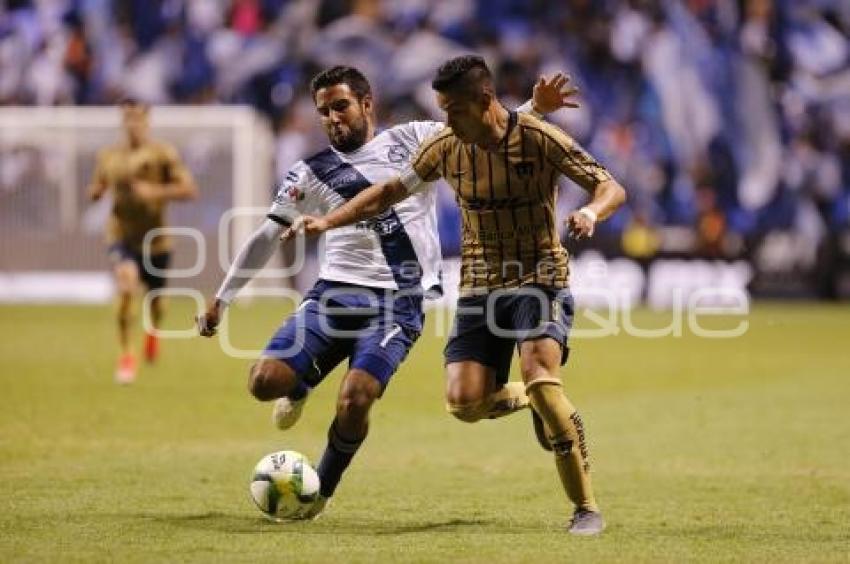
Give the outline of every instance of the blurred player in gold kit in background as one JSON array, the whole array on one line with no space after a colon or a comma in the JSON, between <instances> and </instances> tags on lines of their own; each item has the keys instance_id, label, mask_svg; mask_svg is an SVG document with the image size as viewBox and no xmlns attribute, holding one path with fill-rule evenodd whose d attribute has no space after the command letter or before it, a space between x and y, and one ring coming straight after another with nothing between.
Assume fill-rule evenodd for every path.
<instances>
[{"instance_id":1,"label":"blurred player in gold kit in background","mask_svg":"<svg viewBox=\"0 0 850 564\"><path fill-rule=\"evenodd\" d=\"M171 241L162 233L154 233L145 245L145 237L152 230L165 226L165 214L168 202L195 199L198 193L195 182L174 148L166 143L149 139L149 107L129 99L121 104L122 121L125 140L100 151L89 190L91 201L97 201L110 190L113 201L106 232L110 259L118 293L117 317L121 352L115 372L116 382L129 383L135 379L137 363L131 344L131 329L133 296L141 281L150 291L164 287L166 280L163 272L170 262ZM163 313L162 296L157 296L150 300L150 317L155 328L159 326ZM147 362L153 362L158 354L158 342L155 334L147 333L144 351Z\"/></svg>"}]
</instances>

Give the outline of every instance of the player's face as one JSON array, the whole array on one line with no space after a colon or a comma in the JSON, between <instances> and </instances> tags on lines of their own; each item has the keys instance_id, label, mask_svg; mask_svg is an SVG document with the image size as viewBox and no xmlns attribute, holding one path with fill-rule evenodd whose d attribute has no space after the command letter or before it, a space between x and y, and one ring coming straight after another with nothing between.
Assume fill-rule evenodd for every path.
<instances>
[{"instance_id":1,"label":"player's face","mask_svg":"<svg viewBox=\"0 0 850 564\"><path fill-rule=\"evenodd\" d=\"M446 114L446 124L450 126L457 137L466 144L478 143L486 139L487 127L484 117L489 104L482 96L474 96L463 93L449 93L437 92L438 105Z\"/></svg>"},{"instance_id":2,"label":"player's face","mask_svg":"<svg viewBox=\"0 0 850 564\"><path fill-rule=\"evenodd\" d=\"M315 103L323 126L333 147L342 152L348 152L358 149L368 140L369 130L369 122L372 104L371 97L367 94L360 101L347 84L339 84L317 90L315 97Z\"/></svg>"},{"instance_id":3,"label":"player's face","mask_svg":"<svg viewBox=\"0 0 850 564\"><path fill-rule=\"evenodd\" d=\"M140 143L146 138L148 131L148 111L146 107L137 105L131 105L123 107L123 126L129 138L132 143Z\"/></svg>"}]
</instances>

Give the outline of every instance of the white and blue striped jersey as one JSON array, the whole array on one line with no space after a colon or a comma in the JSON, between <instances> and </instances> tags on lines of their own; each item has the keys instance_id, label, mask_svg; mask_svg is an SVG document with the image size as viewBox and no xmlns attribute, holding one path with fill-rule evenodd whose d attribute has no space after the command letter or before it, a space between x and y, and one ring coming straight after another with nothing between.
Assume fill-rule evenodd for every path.
<instances>
[{"instance_id":1,"label":"white and blue striped jersey","mask_svg":"<svg viewBox=\"0 0 850 564\"><path fill-rule=\"evenodd\" d=\"M439 291L441 278L441 256L437 225L435 190L421 190L376 217L364 222L327 231L320 240L320 265L319 278L376 288L395 289L421 289L425 291ZM399 176L423 142L444 128L443 123L420 121L395 126L382 132L354 152L344 153L330 147L293 165L281 183L267 217L279 223L289 224L301 214L325 215L371 185L384 182Z\"/></svg>"}]
</instances>

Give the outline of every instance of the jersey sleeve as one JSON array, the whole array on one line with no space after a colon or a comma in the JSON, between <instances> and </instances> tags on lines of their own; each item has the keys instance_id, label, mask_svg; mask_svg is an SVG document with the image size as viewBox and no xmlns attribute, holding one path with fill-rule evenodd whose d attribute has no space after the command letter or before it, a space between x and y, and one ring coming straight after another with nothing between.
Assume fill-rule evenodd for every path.
<instances>
[{"instance_id":1,"label":"jersey sleeve","mask_svg":"<svg viewBox=\"0 0 850 564\"><path fill-rule=\"evenodd\" d=\"M316 189L316 183L304 161L299 161L288 171L283 180L278 186L275 198L267 214L268 218L284 226L289 226L299 215L315 213L318 209Z\"/></svg>"},{"instance_id":2,"label":"jersey sleeve","mask_svg":"<svg viewBox=\"0 0 850 564\"><path fill-rule=\"evenodd\" d=\"M423 190L428 184L438 179L442 174L442 168L447 140L451 136L446 129L424 141L420 146L417 152L408 165L403 170L400 175L400 180L411 194Z\"/></svg>"},{"instance_id":3,"label":"jersey sleeve","mask_svg":"<svg viewBox=\"0 0 850 564\"><path fill-rule=\"evenodd\" d=\"M598 184L612 179L612 174L573 139L559 128L550 124L541 122L544 135L544 152L547 162L565 176L587 191L592 191Z\"/></svg>"},{"instance_id":4,"label":"jersey sleeve","mask_svg":"<svg viewBox=\"0 0 850 564\"><path fill-rule=\"evenodd\" d=\"M430 139L442 132L447 127L445 123L434 121L412 121L410 125L414 133L416 143L417 147L420 146Z\"/></svg>"}]
</instances>

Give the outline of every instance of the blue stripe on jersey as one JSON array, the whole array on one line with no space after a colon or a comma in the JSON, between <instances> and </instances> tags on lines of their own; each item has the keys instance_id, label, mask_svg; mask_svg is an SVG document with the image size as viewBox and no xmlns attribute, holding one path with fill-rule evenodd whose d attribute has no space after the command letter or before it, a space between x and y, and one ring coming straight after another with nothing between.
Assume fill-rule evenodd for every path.
<instances>
[{"instance_id":1,"label":"blue stripe on jersey","mask_svg":"<svg viewBox=\"0 0 850 564\"><path fill-rule=\"evenodd\" d=\"M381 248L394 279L399 289L415 288L421 286L422 269L411 240L394 209L390 209L377 218L370 220L369 224L379 237ZM351 199L363 190L372 185L355 167L344 161L332 148L328 148L304 161L320 181L347 200Z\"/></svg>"},{"instance_id":2,"label":"blue stripe on jersey","mask_svg":"<svg viewBox=\"0 0 850 564\"><path fill-rule=\"evenodd\" d=\"M347 200L351 199L364 189L373 184L349 163L344 161L330 147L305 160L305 162L319 180Z\"/></svg>"}]
</instances>

